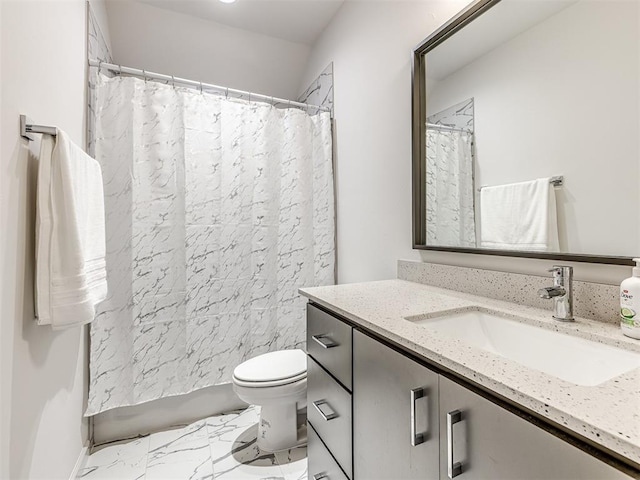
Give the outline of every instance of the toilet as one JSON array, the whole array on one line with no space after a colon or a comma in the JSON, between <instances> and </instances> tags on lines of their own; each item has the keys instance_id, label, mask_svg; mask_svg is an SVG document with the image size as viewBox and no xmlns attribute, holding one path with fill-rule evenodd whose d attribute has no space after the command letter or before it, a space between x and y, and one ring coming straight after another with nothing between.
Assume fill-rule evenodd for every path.
<instances>
[{"instance_id":1,"label":"toilet","mask_svg":"<svg viewBox=\"0 0 640 480\"><path fill-rule=\"evenodd\" d=\"M257 445L263 452L273 452L289 449L306 443L306 438L298 438L298 429L306 418L297 412L306 407L307 375L307 361L305 352L298 349L271 352L249 359L235 368L233 375L233 388L240 399L250 404L260 406L261 410L258 430Z\"/></svg>"}]
</instances>

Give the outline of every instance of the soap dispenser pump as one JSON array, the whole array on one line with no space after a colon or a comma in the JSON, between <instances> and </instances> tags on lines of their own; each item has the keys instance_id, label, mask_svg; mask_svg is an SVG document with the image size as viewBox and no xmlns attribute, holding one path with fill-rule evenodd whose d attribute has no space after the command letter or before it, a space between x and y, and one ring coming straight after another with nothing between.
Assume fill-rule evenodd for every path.
<instances>
[{"instance_id":1,"label":"soap dispenser pump","mask_svg":"<svg viewBox=\"0 0 640 480\"><path fill-rule=\"evenodd\" d=\"M632 277L628 278L621 283L620 290L620 312L622 333L630 338L640 339L640 258L635 258L636 266L633 268Z\"/></svg>"}]
</instances>

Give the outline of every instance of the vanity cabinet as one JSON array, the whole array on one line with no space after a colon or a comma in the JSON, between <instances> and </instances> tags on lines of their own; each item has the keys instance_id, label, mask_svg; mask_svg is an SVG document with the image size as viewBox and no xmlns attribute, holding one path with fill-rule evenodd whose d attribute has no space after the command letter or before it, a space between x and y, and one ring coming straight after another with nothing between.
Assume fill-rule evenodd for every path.
<instances>
[{"instance_id":1,"label":"vanity cabinet","mask_svg":"<svg viewBox=\"0 0 640 480\"><path fill-rule=\"evenodd\" d=\"M308 478L311 480L348 480L348 478L344 473L338 464L315 431L311 426L308 430L308 470L309 474Z\"/></svg>"},{"instance_id":2,"label":"vanity cabinet","mask_svg":"<svg viewBox=\"0 0 640 480\"><path fill-rule=\"evenodd\" d=\"M308 438L309 478L315 480L339 480L352 478L353 439L352 430L352 328L333 316L309 304L307 308L307 350L308 354L307 371L307 412L309 428Z\"/></svg>"},{"instance_id":3,"label":"vanity cabinet","mask_svg":"<svg viewBox=\"0 0 640 480\"><path fill-rule=\"evenodd\" d=\"M441 435L440 444L440 479L445 480L456 477L461 480L474 479L516 480L547 479L615 480L631 478L614 468L479 395L445 377L440 375L439 386L440 413L439 418ZM453 445L453 451L449 453L449 444Z\"/></svg>"},{"instance_id":4,"label":"vanity cabinet","mask_svg":"<svg viewBox=\"0 0 640 480\"><path fill-rule=\"evenodd\" d=\"M522 480L568 480L572 479L613 480L633 478L591 455L526 419L510 406L507 410L489 395L479 394L445 374L436 366L428 367L367 334L355 329L325 311L308 305L308 323L314 327L309 333L308 407L310 431L309 440L309 479L393 480L398 479ZM328 362L331 350L341 346L353 356L346 361L340 352ZM328 321L324 328L320 328L324 319ZM319 336L320 341L312 340L313 335Z\"/></svg>"},{"instance_id":5,"label":"vanity cabinet","mask_svg":"<svg viewBox=\"0 0 640 480\"><path fill-rule=\"evenodd\" d=\"M354 472L357 479L389 478L410 479L416 478L437 480L439 476L439 454L438 375L408 358L355 330L353 336L354 359L353 364Z\"/></svg>"}]
</instances>

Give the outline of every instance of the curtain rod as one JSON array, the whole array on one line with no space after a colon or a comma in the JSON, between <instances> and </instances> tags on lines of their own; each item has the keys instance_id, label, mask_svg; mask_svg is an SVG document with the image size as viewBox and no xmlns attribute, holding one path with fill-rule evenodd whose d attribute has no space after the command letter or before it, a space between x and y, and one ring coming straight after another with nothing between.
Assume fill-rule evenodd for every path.
<instances>
[{"instance_id":1,"label":"curtain rod","mask_svg":"<svg viewBox=\"0 0 640 480\"><path fill-rule=\"evenodd\" d=\"M119 75L123 74L147 79L164 81L173 85L177 84L198 89L202 92L204 90L214 90L227 96L232 93L237 98L248 97L248 101L256 100L276 105L289 106L304 109L316 109L319 111L330 112L329 108L294 101L230 88L182 78L143 70L94 60L89 60L89 66L108 70Z\"/></svg>"},{"instance_id":2,"label":"curtain rod","mask_svg":"<svg viewBox=\"0 0 640 480\"><path fill-rule=\"evenodd\" d=\"M453 131L458 131L468 133L473 133L473 131L471 130L467 130L463 128L449 126L437 124L429 123L427 123L427 128L430 129L437 129Z\"/></svg>"}]
</instances>

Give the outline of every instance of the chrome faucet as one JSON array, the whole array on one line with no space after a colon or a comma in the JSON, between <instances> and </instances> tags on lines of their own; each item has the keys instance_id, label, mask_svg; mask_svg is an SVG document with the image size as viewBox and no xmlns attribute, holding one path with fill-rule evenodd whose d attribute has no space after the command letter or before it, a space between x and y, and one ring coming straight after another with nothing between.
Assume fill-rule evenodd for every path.
<instances>
[{"instance_id":1,"label":"chrome faucet","mask_svg":"<svg viewBox=\"0 0 640 480\"><path fill-rule=\"evenodd\" d=\"M548 271L553 273L553 287L542 288L538 292L541 298L550 299L554 299L554 313L553 317L559 321L570 322L574 320L573 315L573 267L565 266L555 265Z\"/></svg>"}]
</instances>

